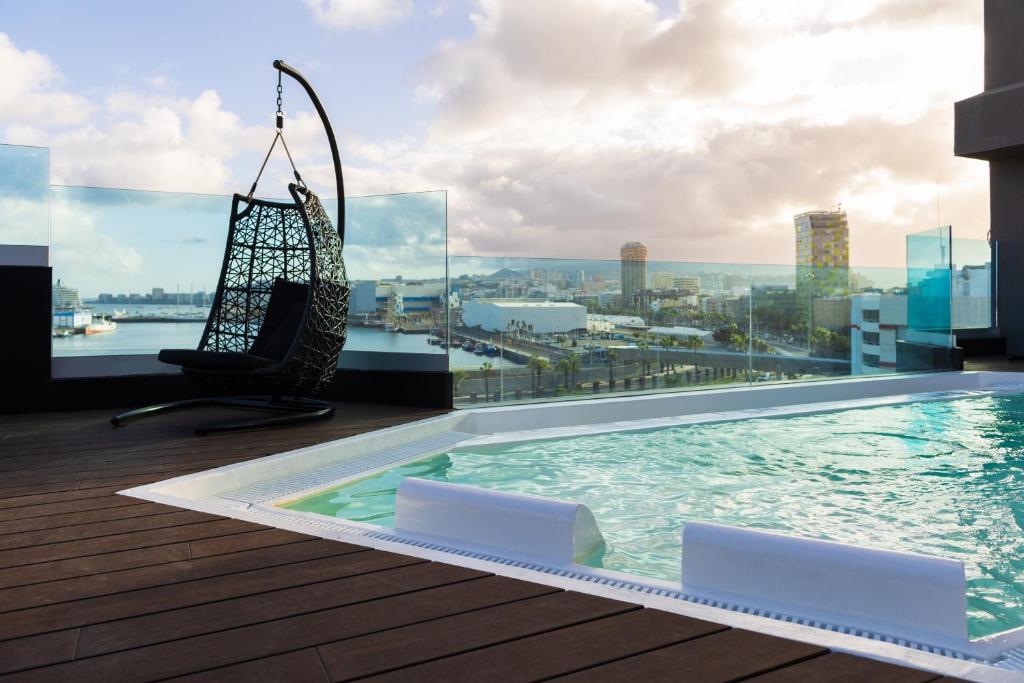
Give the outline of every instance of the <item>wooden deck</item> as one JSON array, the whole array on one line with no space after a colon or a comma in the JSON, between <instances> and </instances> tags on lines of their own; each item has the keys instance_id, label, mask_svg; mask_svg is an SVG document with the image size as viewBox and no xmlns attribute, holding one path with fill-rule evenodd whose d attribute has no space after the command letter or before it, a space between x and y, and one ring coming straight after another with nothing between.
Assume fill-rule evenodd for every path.
<instances>
[{"instance_id":1,"label":"wooden deck","mask_svg":"<svg viewBox=\"0 0 1024 683\"><path fill-rule=\"evenodd\" d=\"M107 411L0 417L0 680L69 682L177 680L200 681L482 680L721 681L753 678L760 681L930 681L939 677L794 642L605 599L419 559L311 537L116 495L120 489L429 416L432 411L339 403L339 416L330 422L277 431L196 438L189 429L197 414L165 416L113 430Z\"/></svg>"}]
</instances>

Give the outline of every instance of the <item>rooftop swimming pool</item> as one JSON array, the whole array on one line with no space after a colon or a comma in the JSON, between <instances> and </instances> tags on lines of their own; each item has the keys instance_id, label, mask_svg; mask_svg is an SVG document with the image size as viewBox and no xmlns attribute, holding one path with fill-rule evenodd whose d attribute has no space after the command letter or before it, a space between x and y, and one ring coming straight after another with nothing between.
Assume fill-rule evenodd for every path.
<instances>
[{"instance_id":1,"label":"rooftop swimming pool","mask_svg":"<svg viewBox=\"0 0 1024 683\"><path fill-rule=\"evenodd\" d=\"M1024 669L1024 375L998 372L947 372L679 392L559 403L474 408L125 490L125 495L611 598L973 680L1002 682Z\"/></svg>"},{"instance_id":2,"label":"rooftop swimming pool","mask_svg":"<svg viewBox=\"0 0 1024 683\"><path fill-rule=\"evenodd\" d=\"M593 512L607 543L604 554L586 560L589 565L675 582L680 579L680 533L685 520L700 520L961 560L966 568L969 636L982 637L1024 625L1024 393L862 408L799 416L755 419L456 448L303 497L284 507L385 526L393 526L396 488L406 476L581 502Z\"/></svg>"}]
</instances>

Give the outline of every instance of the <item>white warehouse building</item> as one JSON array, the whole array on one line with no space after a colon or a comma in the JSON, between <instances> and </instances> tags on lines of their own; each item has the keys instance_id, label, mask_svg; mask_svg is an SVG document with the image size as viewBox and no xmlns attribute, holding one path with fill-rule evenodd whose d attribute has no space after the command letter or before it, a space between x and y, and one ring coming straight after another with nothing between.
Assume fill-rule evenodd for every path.
<instances>
[{"instance_id":1,"label":"white warehouse building","mask_svg":"<svg viewBox=\"0 0 1024 683\"><path fill-rule=\"evenodd\" d=\"M587 328L587 310L585 306L567 302L557 302L507 299L478 299L465 302L463 308L463 323L469 327L479 327L483 330L491 332L504 332L514 322L516 326L525 325L532 329L533 334L566 333Z\"/></svg>"}]
</instances>

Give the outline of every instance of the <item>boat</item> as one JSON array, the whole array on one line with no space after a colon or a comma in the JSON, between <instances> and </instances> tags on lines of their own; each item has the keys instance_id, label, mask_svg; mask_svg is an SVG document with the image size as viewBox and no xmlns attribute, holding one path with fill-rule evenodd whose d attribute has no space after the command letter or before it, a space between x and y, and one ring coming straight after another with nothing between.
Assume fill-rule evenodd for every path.
<instances>
[{"instance_id":1,"label":"boat","mask_svg":"<svg viewBox=\"0 0 1024 683\"><path fill-rule=\"evenodd\" d=\"M485 351L485 345L482 343L477 343L473 351L477 355L484 355Z\"/></svg>"},{"instance_id":2,"label":"boat","mask_svg":"<svg viewBox=\"0 0 1024 683\"><path fill-rule=\"evenodd\" d=\"M468 340L462 343L462 350L469 352L473 352L475 348L474 342Z\"/></svg>"},{"instance_id":3,"label":"boat","mask_svg":"<svg viewBox=\"0 0 1024 683\"><path fill-rule=\"evenodd\" d=\"M485 354L488 356L493 357L498 355L498 350L496 346L492 344L485 345Z\"/></svg>"},{"instance_id":4,"label":"boat","mask_svg":"<svg viewBox=\"0 0 1024 683\"><path fill-rule=\"evenodd\" d=\"M66 328L54 328L52 331L52 337L59 338L71 336L74 334L73 330Z\"/></svg>"},{"instance_id":5,"label":"boat","mask_svg":"<svg viewBox=\"0 0 1024 683\"><path fill-rule=\"evenodd\" d=\"M442 342L439 338L433 337L428 337L427 342L429 345L433 345L434 346L438 345Z\"/></svg>"},{"instance_id":6,"label":"boat","mask_svg":"<svg viewBox=\"0 0 1024 683\"><path fill-rule=\"evenodd\" d=\"M117 323L112 320L108 320L103 318L96 318L90 324L85 327L85 335L91 335L112 332L117 329Z\"/></svg>"}]
</instances>

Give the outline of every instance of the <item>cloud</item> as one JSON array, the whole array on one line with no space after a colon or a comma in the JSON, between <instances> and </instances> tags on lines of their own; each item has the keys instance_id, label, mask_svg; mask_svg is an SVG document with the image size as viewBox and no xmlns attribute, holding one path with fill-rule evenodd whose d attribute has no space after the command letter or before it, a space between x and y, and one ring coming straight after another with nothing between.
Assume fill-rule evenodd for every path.
<instances>
[{"instance_id":1,"label":"cloud","mask_svg":"<svg viewBox=\"0 0 1024 683\"><path fill-rule=\"evenodd\" d=\"M943 192L943 223L953 219L959 236L983 237L987 223L985 165L952 156L952 102L980 90L982 53L980 5L964 12L962 3L882 0L802 2L798 0L690 0L670 17L643 0L564 0L480 0L471 38L445 44L421 67L417 90L438 107L421 144L401 151L378 143L366 157L379 169L450 189L449 230L453 253L614 258L620 242L636 238L648 241L654 259L793 262L792 214L842 202L850 214L855 263L900 265L904 233L934 227L936 191Z\"/></svg>"},{"instance_id":2,"label":"cloud","mask_svg":"<svg viewBox=\"0 0 1024 683\"><path fill-rule=\"evenodd\" d=\"M414 8L412 0L305 0L307 6L312 12L317 21L331 27L346 29L378 29L399 22L412 14Z\"/></svg>"},{"instance_id":3,"label":"cloud","mask_svg":"<svg viewBox=\"0 0 1024 683\"><path fill-rule=\"evenodd\" d=\"M792 214L841 202L850 213L853 257L856 263L899 265L904 234L936 224L936 193L941 193L942 223L952 222L957 236L983 237L988 224L986 166L952 156L952 102L981 90L982 58L981 4L949 0L681 0L674 11L644 0L477 0L468 37L446 41L412 72L411 95L428 115L415 134L392 140L341 135L348 196L448 188L448 232L451 253L613 258L626 238L648 241L653 259L793 262ZM59 182L221 193L247 187L248 178L232 177L233 166L262 154L269 142L268 128L248 126L211 91L184 98L163 82L146 89L119 91L93 103L81 99L74 119L12 118L5 135L11 141L52 145L54 176ZM323 196L333 196L333 173L315 114L289 113L286 135L304 178ZM412 2L306 0L318 22L342 28L379 28L413 16ZM15 50L22 92L38 96L42 112L67 95L50 60L0 42L0 50ZM267 170L262 188L280 188L291 174L279 164Z\"/></svg>"},{"instance_id":4,"label":"cloud","mask_svg":"<svg viewBox=\"0 0 1024 683\"><path fill-rule=\"evenodd\" d=\"M58 70L46 56L31 50L20 50L6 34L0 32L0 63L3 67L0 71L0 120L9 123L68 124L84 121L91 112L91 106L84 98L58 89L62 79Z\"/></svg>"},{"instance_id":5,"label":"cloud","mask_svg":"<svg viewBox=\"0 0 1024 683\"><path fill-rule=\"evenodd\" d=\"M52 228L51 262L57 274L73 273L76 280L99 276L112 281L129 274L142 272L144 264L143 256L132 246L120 243L102 232L98 213L79 202L72 202L57 198L50 202L50 220Z\"/></svg>"},{"instance_id":6,"label":"cloud","mask_svg":"<svg viewBox=\"0 0 1024 683\"><path fill-rule=\"evenodd\" d=\"M265 144L267 130L245 126L237 115L224 110L217 92L208 89L194 99L151 96L136 92L119 92L108 97L99 110L100 116L82 125L56 129L33 126L8 126L6 134L7 141L17 144L43 145L53 148L51 180L56 184L89 185L170 191L223 193L231 190L233 177L229 162L240 154L257 150Z\"/></svg>"}]
</instances>

